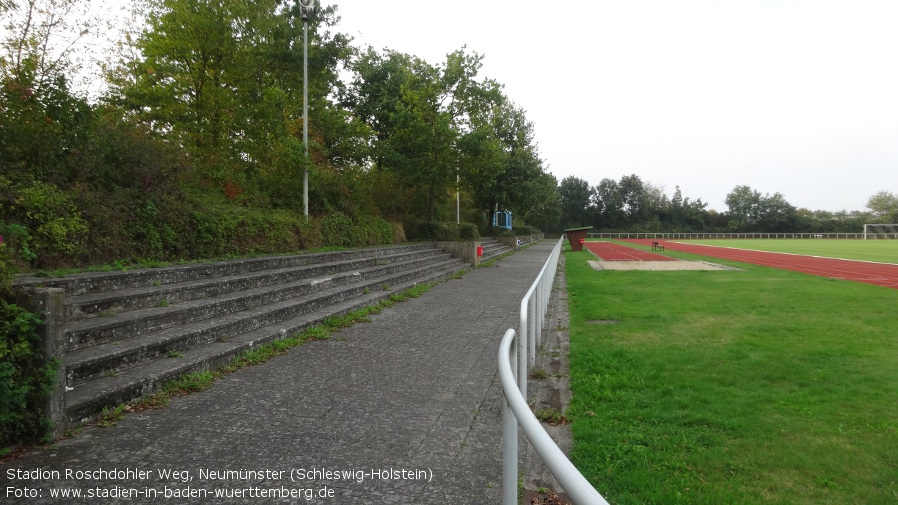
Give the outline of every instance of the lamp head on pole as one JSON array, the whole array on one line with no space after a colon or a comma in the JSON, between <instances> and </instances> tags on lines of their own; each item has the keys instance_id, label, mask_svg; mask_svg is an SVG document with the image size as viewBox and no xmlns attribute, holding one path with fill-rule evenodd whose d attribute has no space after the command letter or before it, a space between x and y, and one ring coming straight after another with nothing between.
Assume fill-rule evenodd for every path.
<instances>
[{"instance_id":1,"label":"lamp head on pole","mask_svg":"<svg viewBox=\"0 0 898 505\"><path fill-rule=\"evenodd\" d=\"M299 0L300 6L300 12L303 19L307 21L310 16L314 16L317 12L318 8L316 0Z\"/></svg>"}]
</instances>

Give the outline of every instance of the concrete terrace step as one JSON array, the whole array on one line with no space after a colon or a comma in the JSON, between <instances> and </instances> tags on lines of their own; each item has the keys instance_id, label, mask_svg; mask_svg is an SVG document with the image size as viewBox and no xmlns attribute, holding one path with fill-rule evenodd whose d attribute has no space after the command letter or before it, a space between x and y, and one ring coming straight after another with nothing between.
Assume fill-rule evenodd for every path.
<instances>
[{"instance_id":1,"label":"concrete terrace step","mask_svg":"<svg viewBox=\"0 0 898 505\"><path fill-rule=\"evenodd\" d=\"M384 256L400 252L433 249L433 244L421 243L407 245L315 253L242 259L209 263L197 263L158 268L133 269L113 272L86 272L59 278L30 276L17 279L15 284L24 287L35 287L39 286L64 288L68 297L94 292L112 291L131 288L148 287L213 277L221 277L256 271L260 271L359 258Z\"/></svg>"},{"instance_id":2,"label":"concrete terrace step","mask_svg":"<svg viewBox=\"0 0 898 505\"><path fill-rule=\"evenodd\" d=\"M498 256L507 252L513 251L513 249L499 242L493 238L481 238L481 246L483 249L483 253L480 260L487 260L493 257Z\"/></svg>"},{"instance_id":3,"label":"concrete terrace step","mask_svg":"<svg viewBox=\"0 0 898 505\"><path fill-rule=\"evenodd\" d=\"M221 280L214 287L214 295L203 298L186 297L187 301L171 304L166 300L165 306L157 306L129 311L108 317L84 319L72 322L67 327L66 334L69 350L73 350L141 335L145 333L241 310L307 294L327 288L355 283L396 271L445 261L447 256L441 252L425 251L390 258L403 261L373 260L323 264L323 269L317 268L304 272L293 269L287 272L280 270L271 277L283 282L272 285L272 279L266 279L257 287L250 287L257 283ZM193 293L203 293L202 288L197 288L192 284L187 284L182 287ZM318 277L302 278L307 273L318 273ZM223 286L229 286L235 290L224 290ZM367 268L355 268L366 264ZM334 274L337 269L342 272Z\"/></svg>"},{"instance_id":4,"label":"concrete terrace step","mask_svg":"<svg viewBox=\"0 0 898 505\"><path fill-rule=\"evenodd\" d=\"M427 275L430 271L438 271L460 266L459 260L445 259L441 262L410 266L390 272L390 266L371 269L381 275L352 283L337 284L297 297L290 289L273 291L281 295L268 299L261 293L211 304L216 309L207 314L197 308L189 309L188 314L203 314L179 324L168 324L159 330L136 334L129 338L104 343L69 352L65 360L67 383L71 386L134 366L150 360L240 334L305 313L321 310L330 305L396 284Z\"/></svg>"},{"instance_id":5,"label":"concrete terrace step","mask_svg":"<svg viewBox=\"0 0 898 505\"><path fill-rule=\"evenodd\" d=\"M198 298L206 298L225 293L291 282L307 278L332 276L336 273L404 261L409 259L442 255L441 251L416 247L410 250L404 250L391 254L358 258L342 258L338 260L282 267L260 271L254 270L227 276L219 276L204 278L192 278L182 281L90 293L72 296L67 301L67 317L69 321L90 317L106 316L121 312L172 304ZM331 259L332 255L317 256L323 259Z\"/></svg>"},{"instance_id":6,"label":"concrete terrace step","mask_svg":"<svg viewBox=\"0 0 898 505\"><path fill-rule=\"evenodd\" d=\"M66 414L73 423L83 423L106 407L113 407L130 400L150 394L159 389L165 382L187 373L214 369L227 363L239 353L277 339L282 339L320 323L331 317L341 315L381 302L396 293L422 283L437 281L452 276L464 266L459 260L448 261L438 268L433 266L420 269L424 274L400 282L390 285L388 289L373 290L354 297L333 302L315 311L302 313L224 338L217 338L203 346L186 349L176 357L165 357L147 361L141 366L128 368L114 374L106 374L74 387L67 395ZM377 285L377 280L368 285Z\"/></svg>"},{"instance_id":7,"label":"concrete terrace step","mask_svg":"<svg viewBox=\"0 0 898 505\"><path fill-rule=\"evenodd\" d=\"M60 278L19 278L15 284L25 287L60 287L66 290L64 339L67 345L61 357L65 379L65 415L76 425L108 408L154 392L164 383L186 373L212 369L229 362L236 354L271 341L286 338L333 317L380 302L395 293L418 284L451 277L468 265L431 243L234 260L112 272L88 272ZM514 249L490 238L482 239L483 259L491 259ZM472 250L459 252L451 245L445 246L455 254L471 257Z\"/></svg>"}]
</instances>

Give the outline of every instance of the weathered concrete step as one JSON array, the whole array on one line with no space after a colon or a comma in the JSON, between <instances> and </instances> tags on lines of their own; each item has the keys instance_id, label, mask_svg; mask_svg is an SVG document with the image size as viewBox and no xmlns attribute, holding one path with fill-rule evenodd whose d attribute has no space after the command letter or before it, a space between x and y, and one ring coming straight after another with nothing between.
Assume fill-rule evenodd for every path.
<instances>
[{"instance_id":1,"label":"weathered concrete step","mask_svg":"<svg viewBox=\"0 0 898 505\"><path fill-rule=\"evenodd\" d=\"M122 289L111 291L100 291L68 297L67 302L67 318L70 322L89 317L106 316L122 312L178 303L199 298L214 297L228 292L243 291L265 286L288 283L307 278L326 276L347 271L362 269L372 266L404 261L415 258L442 255L440 249L417 249L373 257L354 258L296 266L250 272L227 276L221 276L155 285Z\"/></svg>"},{"instance_id":2,"label":"weathered concrete step","mask_svg":"<svg viewBox=\"0 0 898 505\"><path fill-rule=\"evenodd\" d=\"M480 260L485 260L495 256L497 256L513 250L512 248L505 245L492 238L483 238L481 241L481 247L483 247L483 253Z\"/></svg>"},{"instance_id":3,"label":"weathered concrete step","mask_svg":"<svg viewBox=\"0 0 898 505\"><path fill-rule=\"evenodd\" d=\"M430 269L427 274L392 285L389 290L373 291L354 298L329 305L317 311L303 314L219 341L214 341L204 346L186 350L178 357L157 359L132 368L79 385L67 393L67 415L72 422L77 424L85 422L102 411L104 407L114 408L122 403L153 393L167 382L184 374L214 369L230 362L237 354L277 339L282 339L324 322L327 318L342 315L364 307L374 305L397 293L419 284L441 280L451 276L466 266L456 261L453 266L438 270Z\"/></svg>"},{"instance_id":4,"label":"weathered concrete step","mask_svg":"<svg viewBox=\"0 0 898 505\"><path fill-rule=\"evenodd\" d=\"M31 276L16 279L15 285L29 287L43 286L64 288L68 297L92 292L152 286L198 279L234 275L249 272L345 260L354 258L373 257L392 254L402 251L410 251L422 249L431 249L434 245L427 243L417 243L404 245L314 253L241 259L209 263L198 263L157 268L135 269L111 272L87 272L69 275L61 278L37 277Z\"/></svg>"},{"instance_id":5,"label":"weathered concrete step","mask_svg":"<svg viewBox=\"0 0 898 505\"><path fill-rule=\"evenodd\" d=\"M460 261L455 259L411 269L403 270L353 284L328 288L300 297L283 300L275 303L218 316L173 327L118 341L98 345L67 353L65 360L67 385L75 385L121 371L153 359L175 353L181 353L188 349L247 332L306 313L322 310L331 305L380 290L389 292L394 285L425 277L434 272L455 271L461 267Z\"/></svg>"},{"instance_id":6,"label":"weathered concrete step","mask_svg":"<svg viewBox=\"0 0 898 505\"><path fill-rule=\"evenodd\" d=\"M295 298L325 289L360 281L360 274L356 271L332 276L309 279L272 287L268 286L239 292L226 293L210 298L190 300L173 306L156 307L134 310L106 318L81 320L67 326L66 335L69 351L73 352L105 344L121 345L118 341L136 338L146 334L180 326L226 314L234 313L291 298Z\"/></svg>"},{"instance_id":7,"label":"weathered concrete step","mask_svg":"<svg viewBox=\"0 0 898 505\"><path fill-rule=\"evenodd\" d=\"M355 283L406 269L412 269L445 261L449 257L444 254L428 254L422 255L403 255L404 261L390 262L338 274L275 285L269 285L238 292L229 292L208 298L190 300L176 304L135 310L105 318L94 318L75 321L66 327L66 339L72 351L119 340L137 337L147 333L277 302L334 287Z\"/></svg>"}]
</instances>

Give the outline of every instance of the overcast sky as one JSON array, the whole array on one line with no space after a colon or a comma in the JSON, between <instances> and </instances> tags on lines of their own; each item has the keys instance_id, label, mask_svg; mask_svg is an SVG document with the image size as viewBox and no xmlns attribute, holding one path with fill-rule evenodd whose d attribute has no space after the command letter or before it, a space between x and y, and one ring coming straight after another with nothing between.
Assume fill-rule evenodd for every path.
<instances>
[{"instance_id":1,"label":"overcast sky","mask_svg":"<svg viewBox=\"0 0 898 505\"><path fill-rule=\"evenodd\" d=\"M535 126L536 139L550 171L560 180L572 175L596 185L601 179L633 174L664 188L669 197L679 184L684 196L701 199L719 212L727 209L723 199L736 185L748 185L762 193L781 192L792 205L813 210L864 210L868 198L881 189L898 193L898 0L784 0L780 1L616 0L541 2L522 0L459 0L451 2L412 0L332 0L342 18L338 30L355 38L356 45L391 49L418 56L433 64L443 62L446 54L463 46L485 56L482 75L504 83L506 94L525 110Z\"/></svg>"}]
</instances>

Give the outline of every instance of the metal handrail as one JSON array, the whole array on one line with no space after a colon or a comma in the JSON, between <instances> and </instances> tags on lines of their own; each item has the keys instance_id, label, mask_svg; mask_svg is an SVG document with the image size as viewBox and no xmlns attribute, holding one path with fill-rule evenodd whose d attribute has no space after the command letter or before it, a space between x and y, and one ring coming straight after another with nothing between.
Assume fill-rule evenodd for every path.
<instances>
[{"instance_id":1,"label":"metal handrail","mask_svg":"<svg viewBox=\"0 0 898 505\"><path fill-rule=\"evenodd\" d=\"M519 423L530 442L563 488L577 504L608 505L606 501L570 462L543 428L526 403L528 369L535 361L536 346L541 344L541 334L564 237L562 235L537 277L521 301L520 310L520 335L517 346L512 346L512 342L518 334L511 328L507 330L500 344L498 360L500 379L506 399L503 406L503 505L514 505L518 503L517 489L518 473L518 427Z\"/></svg>"},{"instance_id":2,"label":"metal handrail","mask_svg":"<svg viewBox=\"0 0 898 505\"><path fill-rule=\"evenodd\" d=\"M541 344L541 333L551 291L552 282L556 272L564 237L563 235L555 245L552 252L529 289L520 302L519 341L519 349L518 386L522 394L526 399L527 391L528 362L531 367L535 362L536 347Z\"/></svg>"},{"instance_id":3,"label":"metal handrail","mask_svg":"<svg viewBox=\"0 0 898 505\"><path fill-rule=\"evenodd\" d=\"M499 376L506 398L503 410L503 420L505 431L503 439L503 457L514 456L513 466L507 458L503 462L503 505L514 505L518 503L517 490L517 427L520 425L531 444L564 490L577 505L587 504L608 505L608 503L569 460L544 429L529 407L525 399L516 387L512 366L514 350L512 344L516 335L515 330L510 328L506 332L500 344L499 355ZM508 452L509 446L514 448L513 455Z\"/></svg>"}]
</instances>

